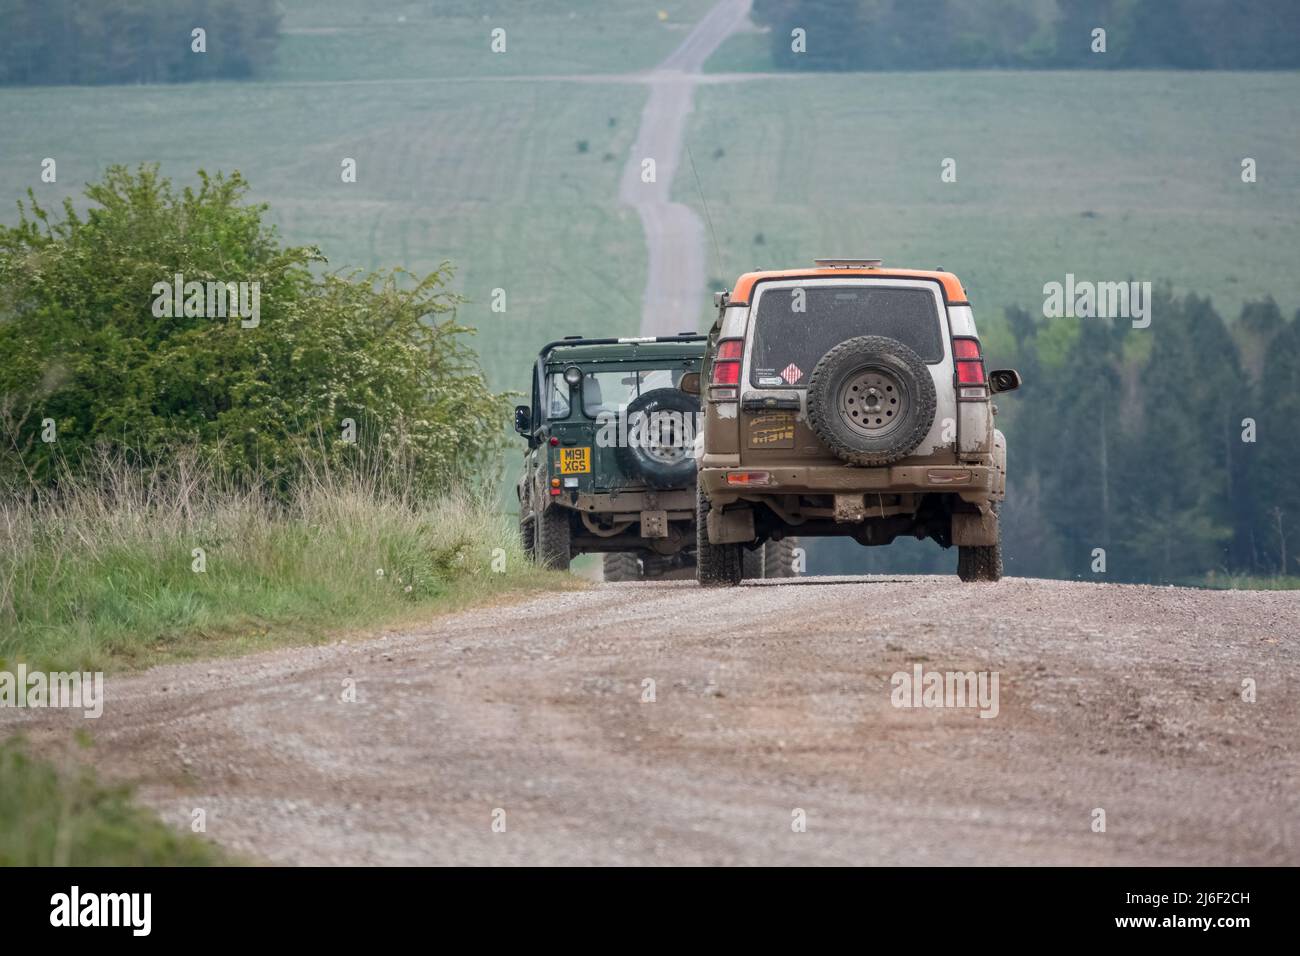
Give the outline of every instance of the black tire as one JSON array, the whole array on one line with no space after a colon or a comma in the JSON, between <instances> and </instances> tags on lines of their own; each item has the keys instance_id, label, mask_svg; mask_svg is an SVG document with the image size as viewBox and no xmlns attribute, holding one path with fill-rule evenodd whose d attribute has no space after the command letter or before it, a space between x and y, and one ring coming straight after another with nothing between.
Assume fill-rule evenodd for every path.
<instances>
[{"instance_id":1,"label":"black tire","mask_svg":"<svg viewBox=\"0 0 1300 956\"><path fill-rule=\"evenodd\" d=\"M642 394L628 404L624 413L627 419L626 432L630 440L617 447L617 460L627 478L641 481L651 488L666 490L688 488L695 479L697 466L693 456L693 441L686 440L693 435L700 406L697 398L675 388L659 388ZM689 416L689 431L679 431L671 425L682 420ZM645 433L639 442L631 440L639 432ZM659 437L660 441L652 443L647 440L652 435ZM643 422L642 429L634 428L638 418ZM659 430L648 428L651 422L656 423Z\"/></svg>"},{"instance_id":2,"label":"black tire","mask_svg":"<svg viewBox=\"0 0 1300 956\"><path fill-rule=\"evenodd\" d=\"M685 562L674 556L655 555L642 557L641 561L642 575L642 580L653 580L662 578L666 575L682 570L685 566Z\"/></svg>"},{"instance_id":3,"label":"black tire","mask_svg":"<svg viewBox=\"0 0 1300 956\"><path fill-rule=\"evenodd\" d=\"M987 546L958 546L958 576L962 582L996 582L1001 579L1003 572L1003 564L1001 550L1001 528L999 519L998 530L998 539L995 544ZM995 514L1001 509L994 505Z\"/></svg>"},{"instance_id":4,"label":"black tire","mask_svg":"<svg viewBox=\"0 0 1300 956\"><path fill-rule=\"evenodd\" d=\"M827 352L812 370L807 395L808 419L813 430L834 455L853 464L867 466L886 465L906 457L917 448L933 424L937 402L935 386L927 366L913 350L899 341L881 336L861 336L844 341ZM886 396L884 385L872 405L862 404L862 398L849 392L863 376L875 376L890 382ZM888 403L892 401L902 408L896 419Z\"/></svg>"},{"instance_id":5,"label":"black tire","mask_svg":"<svg viewBox=\"0 0 1300 956\"><path fill-rule=\"evenodd\" d=\"M636 555L630 552L619 552L603 554L603 580L607 582L618 582L635 581L641 579L641 571L640 564Z\"/></svg>"},{"instance_id":6,"label":"black tire","mask_svg":"<svg viewBox=\"0 0 1300 956\"><path fill-rule=\"evenodd\" d=\"M763 577L769 579L793 577L798 576L794 570L794 551L799 545L798 539L788 537L778 541L769 540L764 547L763 558Z\"/></svg>"},{"instance_id":7,"label":"black tire","mask_svg":"<svg viewBox=\"0 0 1300 956\"><path fill-rule=\"evenodd\" d=\"M697 488L697 532L696 579L700 586L707 587L732 586L739 584L742 578L742 546L738 544L711 544L708 539L707 521L710 505L702 490Z\"/></svg>"},{"instance_id":8,"label":"black tire","mask_svg":"<svg viewBox=\"0 0 1300 956\"><path fill-rule=\"evenodd\" d=\"M551 507L542 511L535 519L536 529L535 560L543 566L554 569L568 571L571 560L571 529L569 513L564 507Z\"/></svg>"},{"instance_id":9,"label":"black tire","mask_svg":"<svg viewBox=\"0 0 1300 956\"><path fill-rule=\"evenodd\" d=\"M1003 568L1000 543L989 546L958 546L958 576L962 582L997 582L1002 578Z\"/></svg>"},{"instance_id":10,"label":"black tire","mask_svg":"<svg viewBox=\"0 0 1300 956\"><path fill-rule=\"evenodd\" d=\"M742 579L747 580L774 579L796 576L793 568L794 550L798 545L798 539L787 538L780 541L770 540L758 549L752 550L741 547Z\"/></svg>"},{"instance_id":11,"label":"black tire","mask_svg":"<svg viewBox=\"0 0 1300 956\"><path fill-rule=\"evenodd\" d=\"M521 515L519 522L519 529L522 545L525 555L530 561L535 560L535 535L534 520L530 517L525 517Z\"/></svg>"}]
</instances>

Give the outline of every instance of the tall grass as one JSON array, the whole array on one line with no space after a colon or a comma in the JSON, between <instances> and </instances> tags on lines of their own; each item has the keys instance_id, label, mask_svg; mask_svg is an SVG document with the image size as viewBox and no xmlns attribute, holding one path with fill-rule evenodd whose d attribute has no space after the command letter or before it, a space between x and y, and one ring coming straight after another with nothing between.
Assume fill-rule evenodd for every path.
<instances>
[{"instance_id":1,"label":"tall grass","mask_svg":"<svg viewBox=\"0 0 1300 956\"><path fill-rule=\"evenodd\" d=\"M313 641L362 626L402 622L511 591L562 585L570 579L535 569L524 557L514 525L483 492L459 490L434 499L419 494L400 463L383 462L342 472L315 466L288 491L270 481L234 482L193 454L183 453L166 466L134 467L121 455L104 454L82 473L64 475L54 488L12 487L0 500L0 667L21 661L47 669L107 670L251 649L289 641Z\"/></svg>"}]
</instances>

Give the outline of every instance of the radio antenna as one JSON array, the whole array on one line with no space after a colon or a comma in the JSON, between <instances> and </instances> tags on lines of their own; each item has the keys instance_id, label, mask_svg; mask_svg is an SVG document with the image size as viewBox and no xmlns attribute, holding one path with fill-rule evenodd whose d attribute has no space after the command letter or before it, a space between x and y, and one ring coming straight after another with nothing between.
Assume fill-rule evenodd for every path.
<instances>
[{"instance_id":1,"label":"radio antenna","mask_svg":"<svg viewBox=\"0 0 1300 956\"><path fill-rule=\"evenodd\" d=\"M721 273L722 267L720 249L708 205L703 191L701 182L689 143L685 143L686 150L701 201L712 240L715 254L715 267L722 278L726 281L725 274Z\"/></svg>"}]
</instances>

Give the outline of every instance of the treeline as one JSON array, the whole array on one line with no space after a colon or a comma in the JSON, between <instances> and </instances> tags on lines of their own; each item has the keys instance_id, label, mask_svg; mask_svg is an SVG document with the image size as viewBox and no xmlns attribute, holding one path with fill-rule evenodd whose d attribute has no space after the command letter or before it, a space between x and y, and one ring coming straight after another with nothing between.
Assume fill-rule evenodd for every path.
<instances>
[{"instance_id":1,"label":"treeline","mask_svg":"<svg viewBox=\"0 0 1300 956\"><path fill-rule=\"evenodd\" d=\"M1300 66L1300 4L1292 0L754 0L753 19L770 28L772 56L778 67L797 70L912 70L978 68L1294 69ZM806 52L793 50L792 30L805 30ZM1093 52L1095 28L1105 29L1105 54Z\"/></svg>"},{"instance_id":2,"label":"treeline","mask_svg":"<svg viewBox=\"0 0 1300 956\"><path fill-rule=\"evenodd\" d=\"M277 44L280 18L273 0L0 0L0 85L32 85L162 83L250 77L269 64ZM197 39L194 30L204 31Z\"/></svg>"},{"instance_id":3,"label":"treeline","mask_svg":"<svg viewBox=\"0 0 1300 956\"><path fill-rule=\"evenodd\" d=\"M1203 579L1208 575L1300 575L1300 368L1300 315L1288 323L1272 299L1249 304L1230 329L1208 298L1171 296L1167 291L1154 297L1151 327L1136 330L1125 320L1075 319L1036 320L1023 310L1010 310L1007 316L1016 347L1010 361L1025 376L1026 388L1001 402L1011 455L1004 538L1019 574L1099 578L1097 548L1105 551L1105 577L1114 580L1170 582Z\"/></svg>"},{"instance_id":4,"label":"treeline","mask_svg":"<svg viewBox=\"0 0 1300 956\"><path fill-rule=\"evenodd\" d=\"M1008 496L1002 508L1003 549L1007 575L1126 582L1209 584L1243 578L1300 577L1300 313L1289 323L1271 298L1247 305L1237 321L1229 326L1208 299L1192 295L1174 298L1167 290L1153 295L1151 327L1136 330L1128 320L1038 318L1019 308L1006 312L1009 335L989 335L995 324L983 319L989 367L1015 367L1024 375L1024 387L998 399L998 425L1008 435ZM900 539L886 548L864 548L851 541L817 541L810 550L810 570L818 573L905 572L951 573L956 555L931 543Z\"/></svg>"}]
</instances>

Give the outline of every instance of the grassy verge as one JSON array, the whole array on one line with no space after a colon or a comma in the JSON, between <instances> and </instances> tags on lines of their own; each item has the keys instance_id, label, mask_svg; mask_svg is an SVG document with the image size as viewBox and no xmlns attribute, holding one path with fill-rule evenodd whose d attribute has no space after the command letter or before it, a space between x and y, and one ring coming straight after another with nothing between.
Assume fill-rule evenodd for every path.
<instances>
[{"instance_id":1,"label":"grassy verge","mask_svg":"<svg viewBox=\"0 0 1300 956\"><path fill-rule=\"evenodd\" d=\"M147 811L132 804L128 788L103 786L87 767L58 766L32 756L22 740L16 738L0 743L0 848L0 866L170 866L230 865L238 862L204 839L171 829Z\"/></svg>"},{"instance_id":2,"label":"grassy verge","mask_svg":"<svg viewBox=\"0 0 1300 956\"><path fill-rule=\"evenodd\" d=\"M167 473L143 473L109 462L91 476L63 483L57 494L11 494L0 505L0 668L22 662L42 670L120 670L296 643L315 643L357 629L427 620L428 616L529 591L581 585L569 576L539 570L525 559L512 518L498 513L490 502L466 493L429 500L372 476L321 475L303 485L286 501L259 487L241 489L226 485L204 469L176 466Z\"/></svg>"}]
</instances>

